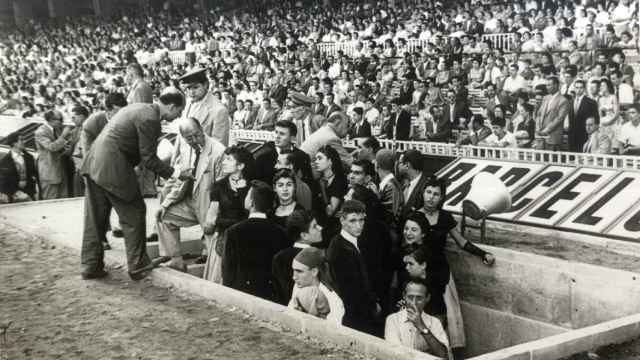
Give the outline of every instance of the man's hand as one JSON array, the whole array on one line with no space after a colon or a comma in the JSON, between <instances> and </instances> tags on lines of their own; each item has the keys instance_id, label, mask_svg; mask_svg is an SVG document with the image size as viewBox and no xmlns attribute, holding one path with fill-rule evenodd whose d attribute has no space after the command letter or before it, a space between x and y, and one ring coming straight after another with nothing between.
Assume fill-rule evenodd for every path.
<instances>
[{"instance_id":1,"label":"man's hand","mask_svg":"<svg viewBox=\"0 0 640 360\"><path fill-rule=\"evenodd\" d=\"M416 308L411 304L407 304L408 305L406 308L408 320L420 331L426 329L426 325L424 323L420 312L418 312Z\"/></svg>"},{"instance_id":2,"label":"man's hand","mask_svg":"<svg viewBox=\"0 0 640 360\"><path fill-rule=\"evenodd\" d=\"M65 126L62 131L61 136L66 138L70 133L71 133L72 129L71 127Z\"/></svg>"},{"instance_id":3,"label":"man's hand","mask_svg":"<svg viewBox=\"0 0 640 360\"><path fill-rule=\"evenodd\" d=\"M495 262L495 258L493 254L489 253L486 253L483 257L483 263L488 266L493 266Z\"/></svg>"},{"instance_id":4,"label":"man's hand","mask_svg":"<svg viewBox=\"0 0 640 360\"><path fill-rule=\"evenodd\" d=\"M166 210L164 207L160 207L157 211L155 215L156 222L161 222Z\"/></svg>"},{"instance_id":5,"label":"man's hand","mask_svg":"<svg viewBox=\"0 0 640 360\"><path fill-rule=\"evenodd\" d=\"M191 180L195 180L195 178L192 173L192 169L190 167L189 169L183 170L180 173L178 177L179 180L184 181Z\"/></svg>"},{"instance_id":6,"label":"man's hand","mask_svg":"<svg viewBox=\"0 0 640 360\"><path fill-rule=\"evenodd\" d=\"M209 220L206 220L203 226L203 233L206 235L211 235L215 233L215 223Z\"/></svg>"}]
</instances>

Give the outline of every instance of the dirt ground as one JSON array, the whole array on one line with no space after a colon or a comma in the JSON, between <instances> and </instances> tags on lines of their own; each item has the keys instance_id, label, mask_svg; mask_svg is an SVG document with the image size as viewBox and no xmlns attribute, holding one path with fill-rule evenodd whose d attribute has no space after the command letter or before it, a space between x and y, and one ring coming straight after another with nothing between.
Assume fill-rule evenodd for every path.
<instances>
[{"instance_id":1,"label":"dirt ground","mask_svg":"<svg viewBox=\"0 0 640 360\"><path fill-rule=\"evenodd\" d=\"M109 278L97 281L82 281L79 275L79 257L69 250L58 248L45 241L25 235L14 228L0 223L0 325L0 360L41 359L145 359L228 359L232 360L259 359L357 359L363 357L299 338L289 333L284 333L271 324L258 322L247 315L231 309L223 309L199 299L188 299L165 289L155 287L147 280L132 282L122 269L109 269Z\"/></svg>"}]
</instances>

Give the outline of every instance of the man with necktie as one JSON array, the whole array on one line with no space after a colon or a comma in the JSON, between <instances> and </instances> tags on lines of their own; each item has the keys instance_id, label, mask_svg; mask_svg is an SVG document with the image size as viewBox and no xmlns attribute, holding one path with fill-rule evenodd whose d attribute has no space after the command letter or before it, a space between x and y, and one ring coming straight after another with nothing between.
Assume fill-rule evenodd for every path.
<instances>
[{"instance_id":1,"label":"man with necktie","mask_svg":"<svg viewBox=\"0 0 640 360\"><path fill-rule=\"evenodd\" d=\"M180 148L176 148L172 166L182 170L191 169L193 178L183 181L173 178L167 181L161 193L162 197L161 206L156 215L160 256L171 258L167 266L182 271L186 270L186 266L183 260L180 248L180 228L189 226L200 225L202 229L213 228L213 218L206 216L210 210L211 204L209 193L209 185L223 177L221 169L223 156L226 147L216 140L204 134L202 127L197 119L191 118L181 119L179 126L180 135L182 139ZM205 234L206 239L210 234Z\"/></svg>"}]
</instances>

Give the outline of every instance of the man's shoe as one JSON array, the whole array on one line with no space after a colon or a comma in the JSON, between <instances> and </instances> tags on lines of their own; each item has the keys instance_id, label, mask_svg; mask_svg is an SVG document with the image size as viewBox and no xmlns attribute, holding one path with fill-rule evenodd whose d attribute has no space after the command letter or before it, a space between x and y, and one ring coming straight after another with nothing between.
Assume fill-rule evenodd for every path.
<instances>
[{"instance_id":1,"label":"man's shoe","mask_svg":"<svg viewBox=\"0 0 640 360\"><path fill-rule=\"evenodd\" d=\"M148 243L157 242L158 240L158 235L155 233L151 234L148 238L147 236L147 241Z\"/></svg>"},{"instance_id":2,"label":"man's shoe","mask_svg":"<svg viewBox=\"0 0 640 360\"><path fill-rule=\"evenodd\" d=\"M161 264L167 262L171 260L171 258L167 256L162 256L164 257L159 257L152 260L146 265L142 267L129 271L129 276L134 280L140 280L147 276L149 272Z\"/></svg>"},{"instance_id":3,"label":"man's shoe","mask_svg":"<svg viewBox=\"0 0 640 360\"><path fill-rule=\"evenodd\" d=\"M117 238L120 238L124 237L123 231L120 229L113 229L112 231L112 235Z\"/></svg>"},{"instance_id":4,"label":"man's shoe","mask_svg":"<svg viewBox=\"0 0 640 360\"><path fill-rule=\"evenodd\" d=\"M103 269L100 270L88 272L83 272L82 271L81 276L83 280L98 279L104 278L108 276L108 272Z\"/></svg>"},{"instance_id":5,"label":"man's shoe","mask_svg":"<svg viewBox=\"0 0 640 360\"><path fill-rule=\"evenodd\" d=\"M208 256L204 255L202 255L196 259L194 263L197 264L206 264Z\"/></svg>"}]
</instances>

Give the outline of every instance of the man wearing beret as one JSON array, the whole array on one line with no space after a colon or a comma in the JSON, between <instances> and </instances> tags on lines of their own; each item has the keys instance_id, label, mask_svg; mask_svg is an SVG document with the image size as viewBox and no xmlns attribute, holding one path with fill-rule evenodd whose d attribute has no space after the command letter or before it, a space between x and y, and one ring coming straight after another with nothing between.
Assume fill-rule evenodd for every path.
<instances>
[{"instance_id":1,"label":"man wearing beret","mask_svg":"<svg viewBox=\"0 0 640 360\"><path fill-rule=\"evenodd\" d=\"M223 145L228 146L230 125L228 109L218 100L217 100L209 90L209 81L206 75L206 70L197 68L182 76L179 80L183 86L187 99L184 111L181 116L183 118L195 118L200 122L206 135L214 138L222 143ZM180 141L180 136L177 140Z\"/></svg>"}]
</instances>

